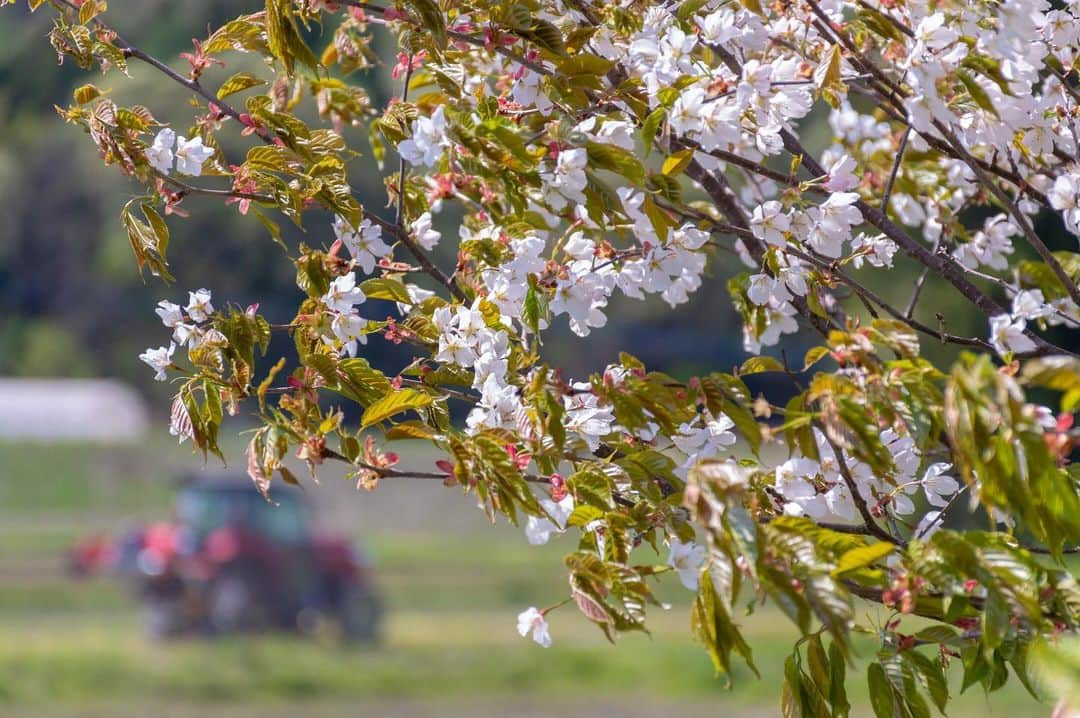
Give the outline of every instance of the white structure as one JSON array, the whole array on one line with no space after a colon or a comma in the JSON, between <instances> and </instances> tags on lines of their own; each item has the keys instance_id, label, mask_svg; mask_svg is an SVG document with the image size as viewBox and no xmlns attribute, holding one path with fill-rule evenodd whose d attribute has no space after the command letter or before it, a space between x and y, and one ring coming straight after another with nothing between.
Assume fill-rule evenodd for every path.
<instances>
[{"instance_id":1,"label":"white structure","mask_svg":"<svg viewBox=\"0 0 1080 718\"><path fill-rule=\"evenodd\" d=\"M104 442L137 440L142 436L148 423L148 413L144 400L131 388L116 380L0 378L0 439L65 440L99 441Z\"/></svg>"}]
</instances>

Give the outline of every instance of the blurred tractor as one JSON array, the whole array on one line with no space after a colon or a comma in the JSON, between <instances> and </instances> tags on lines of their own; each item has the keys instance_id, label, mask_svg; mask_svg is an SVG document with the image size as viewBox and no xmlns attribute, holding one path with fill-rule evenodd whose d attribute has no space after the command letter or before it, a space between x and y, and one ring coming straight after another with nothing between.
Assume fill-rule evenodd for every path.
<instances>
[{"instance_id":1,"label":"blurred tractor","mask_svg":"<svg viewBox=\"0 0 1080 718\"><path fill-rule=\"evenodd\" d=\"M373 588L370 566L344 538L322 536L312 531L308 506L295 490L279 489L270 503L255 491L250 481L191 478L183 484L175 503L174 520L137 528L113 545L99 536L78 542L72 554L72 571L81 576L102 568L132 580L144 607L146 631L154 638L197 633L219 634L280 629L311 633L334 627L346 640L373 643L377 640L381 609Z\"/></svg>"}]
</instances>

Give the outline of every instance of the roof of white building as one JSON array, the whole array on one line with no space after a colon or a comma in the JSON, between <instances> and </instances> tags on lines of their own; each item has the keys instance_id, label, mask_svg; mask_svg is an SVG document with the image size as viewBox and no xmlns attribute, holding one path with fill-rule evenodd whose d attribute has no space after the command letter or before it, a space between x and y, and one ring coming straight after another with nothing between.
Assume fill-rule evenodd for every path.
<instances>
[{"instance_id":1,"label":"roof of white building","mask_svg":"<svg viewBox=\"0 0 1080 718\"><path fill-rule=\"evenodd\" d=\"M148 423L148 413L145 403L139 394L122 382L111 380L0 378L0 438L15 439L114 441L134 440L142 436Z\"/></svg>"}]
</instances>

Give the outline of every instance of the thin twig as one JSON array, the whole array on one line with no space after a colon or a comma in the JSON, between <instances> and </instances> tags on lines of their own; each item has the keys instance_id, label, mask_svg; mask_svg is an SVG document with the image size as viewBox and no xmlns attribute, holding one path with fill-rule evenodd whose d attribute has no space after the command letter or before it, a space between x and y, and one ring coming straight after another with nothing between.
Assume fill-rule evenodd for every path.
<instances>
[{"instance_id":1,"label":"thin twig","mask_svg":"<svg viewBox=\"0 0 1080 718\"><path fill-rule=\"evenodd\" d=\"M902 134L897 153L886 185L881 203L881 211L887 215L888 213L888 206L893 187L899 171L906 148L910 133L912 128L908 124Z\"/></svg>"},{"instance_id":2,"label":"thin twig","mask_svg":"<svg viewBox=\"0 0 1080 718\"><path fill-rule=\"evenodd\" d=\"M381 478L401 478L445 481L454 477L450 474L437 472L409 471L383 467L375 466L362 461L351 461L343 455L331 449L324 449L323 457L346 463L361 469L371 471L377 474ZM523 480L530 483L547 484L552 483L548 477L531 474L520 474Z\"/></svg>"},{"instance_id":3,"label":"thin twig","mask_svg":"<svg viewBox=\"0 0 1080 718\"><path fill-rule=\"evenodd\" d=\"M397 189L398 193L395 222L404 231L403 221L404 217L405 191L406 175L406 161L404 156L399 155L399 175ZM410 53L406 59L406 67L403 86L401 94L401 103L407 101L410 80L412 75L412 56Z\"/></svg>"},{"instance_id":4,"label":"thin twig","mask_svg":"<svg viewBox=\"0 0 1080 718\"><path fill-rule=\"evenodd\" d=\"M151 170L154 175L165 182L177 188L184 194L193 194L250 200L262 203L277 205L275 199L269 196L239 191L198 187L184 182L152 168Z\"/></svg>"},{"instance_id":5,"label":"thin twig","mask_svg":"<svg viewBox=\"0 0 1080 718\"><path fill-rule=\"evenodd\" d=\"M965 483L950 499L943 508L939 511L937 516L912 538L921 539L927 536L933 530L935 526L943 521L946 513L961 496L968 487Z\"/></svg>"},{"instance_id":6,"label":"thin twig","mask_svg":"<svg viewBox=\"0 0 1080 718\"><path fill-rule=\"evenodd\" d=\"M906 319L910 320L912 318L923 288L929 275L929 267L924 267L916 281L912 294L905 309L904 315ZM936 254L940 243L940 237L935 242L931 251Z\"/></svg>"},{"instance_id":7,"label":"thin twig","mask_svg":"<svg viewBox=\"0 0 1080 718\"><path fill-rule=\"evenodd\" d=\"M836 459L838 467L856 507L864 522L867 532L876 538L905 548L907 543L900 538L892 535L880 527L876 522L865 500L862 496L843 456L842 448L828 435L827 431L823 429L822 434L832 449Z\"/></svg>"}]
</instances>

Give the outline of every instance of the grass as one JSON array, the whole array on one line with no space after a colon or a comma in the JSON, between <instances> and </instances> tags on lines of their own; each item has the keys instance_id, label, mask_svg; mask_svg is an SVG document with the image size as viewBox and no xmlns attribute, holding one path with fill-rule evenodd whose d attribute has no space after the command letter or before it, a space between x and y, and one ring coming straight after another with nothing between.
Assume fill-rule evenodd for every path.
<instances>
[{"instance_id":1,"label":"grass","mask_svg":"<svg viewBox=\"0 0 1080 718\"><path fill-rule=\"evenodd\" d=\"M384 645L375 650L349 648L325 641L276 636L154 644L141 637L136 602L123 586L104 577L75 583L64 576L63 554L76 536L133 520L166 517L173 488L168 478L186 459L169 444L118 449L0 445L0 683L0 715L78 716L182 716L211 714L239 718L366 712L411 716L471 714L481 716L707 715L776 716L783 663L796 637L786 621L767 608L741 620L763 677L759 680L741 666L734 674L730 691L688 633L689 594L669 581L658 593L673 608L653 613L652 635L625 635L614 648L569 605L550 616L555 645L546 651L515 634L515 615L526 606L552 604L563 596L565 582L560 559L567 545L527 546L518 528L488 527L468 501L440 487L385 485L372 494L359 493L329 474L309 493L332 529L356 534L376 561L379 586L389 607ZM1049 713L1014 685L986 699L975 691L964 695L951 712L952 717ZM864 677L849 679L855 716L868 715ZM430 464L431 456L407 450L407 461ZM869 657L873 646L860 644L861 655Z\"/></svg>"}]
</instances>

